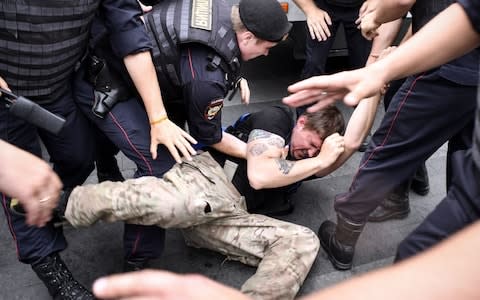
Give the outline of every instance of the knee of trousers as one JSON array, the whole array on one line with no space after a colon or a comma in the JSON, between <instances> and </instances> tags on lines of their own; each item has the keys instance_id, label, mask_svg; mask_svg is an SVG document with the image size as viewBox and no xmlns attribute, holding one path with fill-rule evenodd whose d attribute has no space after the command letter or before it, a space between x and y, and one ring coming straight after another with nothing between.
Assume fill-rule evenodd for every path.
<instances>
[{"instance_id":1,"label":"knee of trousers","mask_svg":"<svg viewBox=\"0 0 480 300\"><path fill-rule=\"evenodd\" d=\"M64 153L61 155L57 155L54 159L55 164L61 165L63 168L67 168L75 171L75 173L79 173L85 171L93 171L95 167L94 164L94 160L95 156L93 151L82 151L80 148L80 151L73 151L69 153Z\"/></svg>"},{"instance_id":2,"label":"knee of trousers","mask_svg":"<svg viewBox=\"0 0 480 300\"><path fill-rule=\"evenodd\" d=\"M422 250L418 249L420 248L417 249L410 239L410 237L407 237L407 238L400 242L397 248L396 254L394 259L394 263L397 263L415 255Z\"/></svg>"},{"instance_id":3,"label":"knee of trousers","mask_svg":"<svg viewBox=\"0 0 480 300\"><path fill-rule=\"evenodd\" d=\"M280 232L278 232L277 247L281 248L285 247L285 251L292 254L292 259L299 259L304 267L306 269L301 272L306 276L318 253L320 245L317 235L310 229L306 227L294 224L292 224Z\"/></svg>"}]
</instances>

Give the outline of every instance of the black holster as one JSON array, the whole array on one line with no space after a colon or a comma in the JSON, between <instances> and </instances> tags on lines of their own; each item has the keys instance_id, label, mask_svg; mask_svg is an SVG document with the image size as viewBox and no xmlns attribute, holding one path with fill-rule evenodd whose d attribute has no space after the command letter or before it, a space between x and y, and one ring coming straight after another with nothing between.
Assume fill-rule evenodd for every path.
<instances>
[{"instance_id":1,"label":"black holster","mask_svg":"<svg viewBox=\"0 0 480 300\"><path fill-rule=\"evenodd\" d=\"M127 85L117 76L111 72L105 60L95 55L89 54L86 59L86 67L85 80L94 86L94 94L95 98L92 110L93 114L103 119L105 116L118 102L127 100L129 98L130 94L129 90L125 87Z\"/></svg>"}]
</instances>

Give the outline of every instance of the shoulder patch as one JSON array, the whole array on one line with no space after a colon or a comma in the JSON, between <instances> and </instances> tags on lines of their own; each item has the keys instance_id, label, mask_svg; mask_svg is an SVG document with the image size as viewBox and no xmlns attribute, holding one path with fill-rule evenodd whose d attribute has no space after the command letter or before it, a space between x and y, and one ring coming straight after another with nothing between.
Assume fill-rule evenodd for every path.
<instances>
[{"instance_id":1,"label":"shoulder patch","mask_svg":"<svg viewBox=\"0 0 480 300\"><path fill-rule=\"evenodd\" d=\"M224 99L223 98L221 99L212 100L206 108L204 114L204 118L208 120L212 120L222 108Z\"/></svg>"}]
</instances>

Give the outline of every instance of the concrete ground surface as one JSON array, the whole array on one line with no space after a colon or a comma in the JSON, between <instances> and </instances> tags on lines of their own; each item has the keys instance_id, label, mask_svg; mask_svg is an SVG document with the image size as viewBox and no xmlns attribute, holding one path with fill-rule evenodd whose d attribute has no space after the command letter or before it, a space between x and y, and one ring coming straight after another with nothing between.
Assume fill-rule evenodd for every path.
<instances>
[{"instance_id":1,"label":"concrete ground surface","mask_svg":"<svg viewBox=\"0 0 480 300\"><path fill-rule=\"evenodd\" d=\"M325 252L321 250L299 294L304 295L367 271L391 264L398 243L423 220L445 194L445 164L446 150L443 146L426 162L430 177L431 192L423 197L410 192L411 212L407 219L367 225L358 242L352 270L344 272L336 271L328 260ZM69 243L68 249L61 254L66 263L76 278L88 287L100 276L121 272L122 266L122 224L118 223L111 224L99 223L92 227L80 229L65 226L64 231ZM224 125L230 124L241 114L248 111L254 111L276 103L287 94L286 87L297 80L303 63L292 58L291 49L287 43L274 48L269 56L245 63L245 77L249 79L252 98L250 106L241 105L238 95L230 102L226 101L223 116ZM190 248L185 245L179 230L167 230L166 250L162 257L153 263L152 267L182 273L199 273L238 289L244 281L255 272L255 268L249 267L237 262L227 261L224 256L210 251ZM309 227L316 232L322 221L335 218L333 207L333 199L336 194L346 191L357 169L362 153L356 153L342 168L325 177L303 183L294 198L296 204L294 212L283 219ZM0 299L50 299L46 289L28 265L17 262L15 248L5 218L0 230L1 241L0 246L0 281L2 285L0 292ZM135 168L134 164L122 155L118 155L119 164L126 178L132 177ZM338 103L347 119L353 110ZM377 126L382 117L383 107L380 107L374 126ZM98 180L94 171L86 183L94 183ZM372 194L376 190L372 186Z\"/></svg>"}]
</instances>

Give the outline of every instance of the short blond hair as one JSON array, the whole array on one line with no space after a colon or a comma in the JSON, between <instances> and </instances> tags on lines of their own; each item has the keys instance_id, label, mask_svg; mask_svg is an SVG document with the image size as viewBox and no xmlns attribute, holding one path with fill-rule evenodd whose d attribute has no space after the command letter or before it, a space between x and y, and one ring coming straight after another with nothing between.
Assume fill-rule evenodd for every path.
<instances>
[{"instance_id":1,"label":"short blond hair","mask_svg":"<svg viewBox=\"0 0 480 300\"><path fill-rule=\"evenodd\" d=\"M247 31L247 29L240 18L239 7L238 5L233 5L231 11L231 20L233 28L235 32L240 32Z\"/></svg>"}]
</instances>

